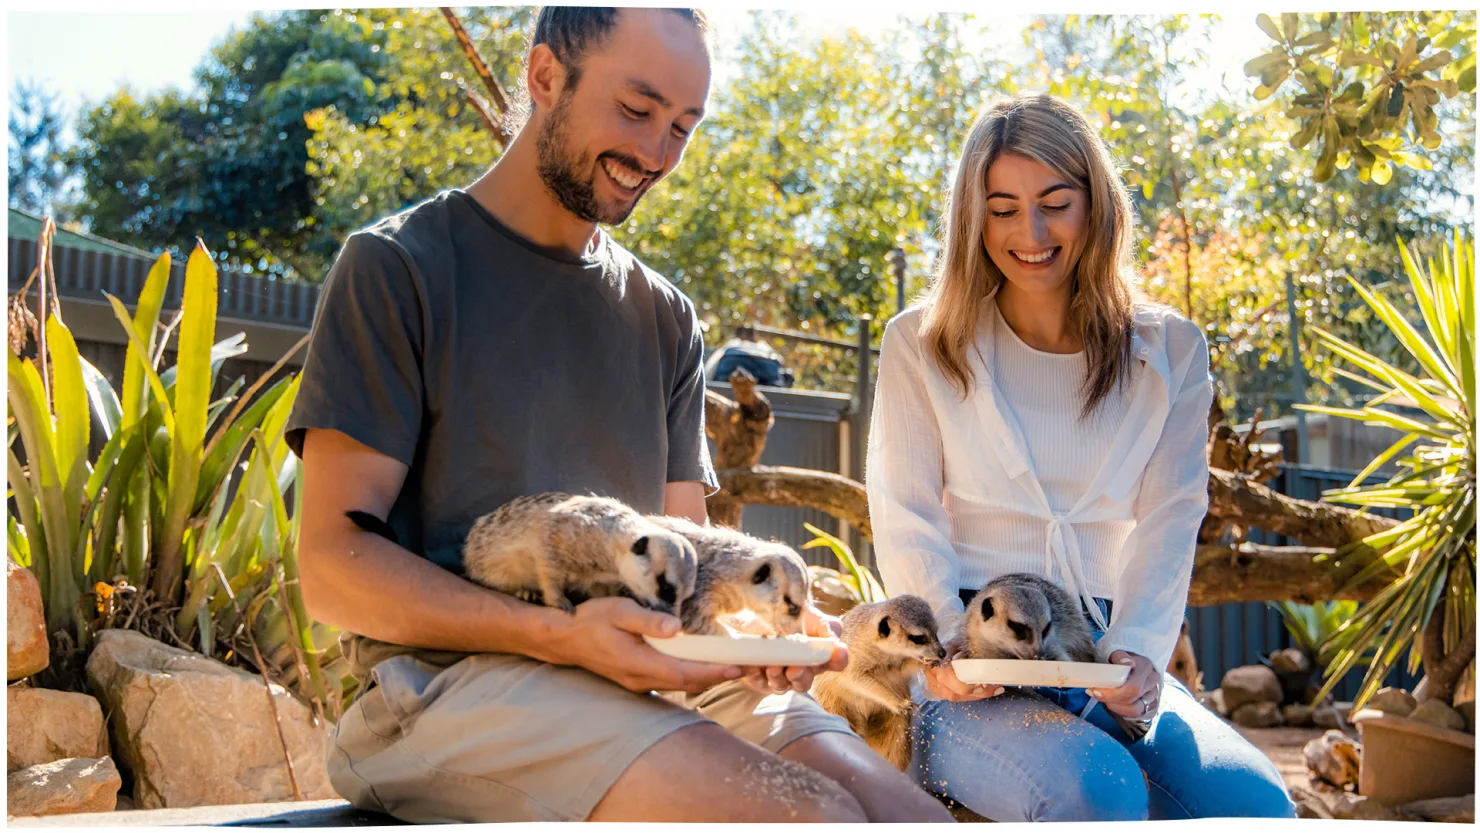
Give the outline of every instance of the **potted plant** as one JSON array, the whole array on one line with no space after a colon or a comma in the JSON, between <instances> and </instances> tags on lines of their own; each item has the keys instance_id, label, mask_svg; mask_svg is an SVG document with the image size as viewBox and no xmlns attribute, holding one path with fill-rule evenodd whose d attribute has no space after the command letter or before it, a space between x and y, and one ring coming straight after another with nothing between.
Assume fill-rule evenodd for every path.
<instances>
[{"instance_id":1,"label":"potted plant","mask_svg":"<svg viewBox=\"0 0 1480 833\"><path fill-rule=\"evenodd\" d=\"M1420 375L1414 375L1317 328L1320 341L1363 373L1340 369L1336 372L1378 393L1360 410L1298 405L1305 410L1394 427L1404 435L1375 459L1346 488L1326 492L1326 500L1371 508L1390 508L1411 511L1409 519L1336 554L1337 566L1354 568L1353 585L1390 573L1397 577L1331 634L1322 647L1331 653L1321 697L1370 652L1371 656L1355 705L1359 708L1374 694L1406 648L1411 672L1422 666L1428 679L1423 698L1448 705L1475 655L1475 381L1474 246L1457 237L1437 261L1421 264L1400 241L1405 271L1422 320L1417 324L1406 319L1392 300L1349 277L1357 292L1397 339ZM1359 791L1385 804L1474 792L1474 735L1368 709L1353 715L1364 737ZM1400 472L1381 485L1362 485L1369 475L1396 458Z\"/></svg>"}]
</instances>

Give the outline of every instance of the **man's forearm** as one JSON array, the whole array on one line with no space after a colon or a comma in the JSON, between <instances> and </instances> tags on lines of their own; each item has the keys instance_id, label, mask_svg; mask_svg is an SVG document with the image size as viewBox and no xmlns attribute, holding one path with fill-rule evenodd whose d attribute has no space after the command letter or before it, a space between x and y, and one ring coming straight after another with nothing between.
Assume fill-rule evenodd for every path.
<instances>
[{"instance_id":1,"label":"man's forearm","mask_svg":"<svg viewBox=\"0 0 1480 833\"><path fill-rule=\"evenodd\" d=\"M375 534L353 528L306 549L300 557L300 579L308 609L315 618L354 633L386 642L430 649L483 653L516 653L551 662L560 661L557 652L562 624L569 618L554 610L535 606L469 582Z\"/></svg>"}]
</instances>

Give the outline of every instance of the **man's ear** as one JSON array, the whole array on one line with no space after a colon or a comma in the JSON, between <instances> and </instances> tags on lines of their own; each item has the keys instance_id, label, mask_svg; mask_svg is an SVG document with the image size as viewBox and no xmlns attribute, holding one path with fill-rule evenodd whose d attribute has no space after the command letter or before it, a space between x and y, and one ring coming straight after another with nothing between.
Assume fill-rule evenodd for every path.
<instances>
[{"instance_id":1,"label":"man's ear","mask_svg":"<svg viewBox=\"0 0 1480 833\"><path fill-rule=\"evenodd\" d=\"M567 77L566 70L548 44L539 44L532 49L526 66L526 85L532 104L537 108L550 109L559 98Z\"/></svg>"}]
</instances>

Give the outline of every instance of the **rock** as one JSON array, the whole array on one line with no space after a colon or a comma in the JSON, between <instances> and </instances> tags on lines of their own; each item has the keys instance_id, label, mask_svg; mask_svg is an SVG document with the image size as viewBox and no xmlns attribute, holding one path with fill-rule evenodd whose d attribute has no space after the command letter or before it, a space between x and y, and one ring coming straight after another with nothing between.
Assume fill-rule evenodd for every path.
<instances>
[{"instance_id":1,"label":"rock","mask_svg":"<svg viewBox=\"0 0 1480 833\"><path fill-rule=\"evenodd\" d=\"M1466 727L1465 718L1451 706L1439 700L1430 699L1418 704L1409 716L1413 720L1458 731L1464 731Z\"/></svg>"},{"instance_id":2,"label":"rock","mask_svg":"<svg viewBox=\"0 0 1480 833\"><path fill-rule=\"evenodd\" d=\"M1281 725L1283 720L1279 704L1272 702L1245 703L1234 712L1231 719L1239 725L1254 728L1267 728Z\"/></svg>"},{"instance_id":3,"label":"rock","mask_svg":"<svg viewBox=\"0 0 1480 833\"><path fill-rule=\"evenodd\" d=\"M1281 712L1284 725L1295 727L1306 727L1313 726L1313 710L1310 706L1302 704L1292 704L1282 707Z\"/></svg>"},{"instance_id":4,"label":"rock","mask_svg":"<svg viewBox=\"0 0 1480 833\"><path fill-rule=\"evenodd\" d=\"M1329 807L1333 818L1341 820L1351 820L1355 818L1355 811L1356 805L1364 801L1365 797L1349 792L1340 792L1333 795Z\"/></svg>"},{"instance_id":5,"label":"rock","mask_svg":"<svg viewBox=\"0 0 1480 833\"><path fill-rule=\"evenodd\" d=\"M1431 822L1462 823L1474 824L1475 819L1474 811L1475 799L1474 793L1460 797L1445 797L1421 800L1401 805L1396 809L1401 813Z\"/></svg>"},{"instance_id":6,"label":"rock","mask_svg":"<svg viewBox=\"0 0 1480 833\"><path fill-rule=\"evenodd\" d=\"M1398 809L1382 804L1371 798L1364 796L1355 796L1352 819L1357 820L1386 821L1414 821L1418 819Z\"/></svg>"},{"instance_id":7,"label":"rock","mask_svg":"<svg viewBox=\"0 0 1480 833\"><path fill-rule=\"evenodd\" d=\"M1465 722L1465 731L1473 734L1475 731L1475 700L1469 700L1456 704L1455 709L1463 718Z\"/></svg>"},{"instance_id":8,"label":"rock","mask_svg":"<svg viewBox=\"0 0 1480 833\"><path fill-rule=\"evenodd\" d=\"M7 680L12 681L32 675L46 668L49 663L49 649L45 627L40 586L35 575L28 569L7 559Z\"/></svg>"},{"instance_id":9,"label":"rock","mask_svg":"<svg viewBox=\"0 0 1480 833\"><path fill-rule=\"evenodd\" d=\"M1349 702L1338 702L1333 704L1325 704L1315 708L1313 714L1313 721L1318 728L1335 729L1340 728L1343 721L1348 723L1353 705Z\"/></svg>"},{"instance_id":10,"label":"rock","mask_svg":"<svg viewBox=\"0 0 1480 833\"><path fill-rule=\"evenodd\" d=\"M70 758L95 759L108 756L109 750L102 710L97 700L85 694L16 686L7 690L7 772L13 772L37 765Z\"/></svg>"},{"instance_id":11,"label":"rock","mask_svg":"<svg viewBox=\"0 0 1480 833\"><path fill-rule=\"evenodd\" d=\"M113 811L122 779L110 757L97 758L71 758L33 766L8 775L8 816L35 816Z\"/></svg>"},{"instance_id":12,"label":"rock","mask_svg":"<svg viewBox=\"0 0 1480 833\"><path fill-rule=\"evenodd\" d=\"M1278 674L1295 674L1308 672L1311 667L1310 660L1303 652L1296 648L1288 648L1271 653L1269 657L1271 669Z\"/></svg>"},{"instance_id":13,"label":"rock","mask_svg":"<svg viewBox=\"0 0 1480 833\"><path fill-rule=\"evenodd\" d=\"M87 679L110 715L115 753L134 778L133 802L140 809L286 801L294 799L281 742L260 676L229 667L213 659L164 645L131 630L101 631L87 663ZM272 698L290 752L296 780L304 800L335 798L325 767L326 725L313 726L309 708L280 686L273 685Z\"/></svg>"},{"instance_id":14,"label":"rock","mask_svg":"<svg viewBox=\"0 0 1480 833\"><path fill-rule=\"evenodd\" d=\"M115 811L127 811L136 809L131 799L128 795L120 793L115 807Z\"/></svg>"},{"instance_id":15,"label":"rock","mask_svg":"<svg viewBox=\"0 0 1480 833\"><path fill-rule=\"evenodd\" d=\"M1398 688L1388 687L1380 690L1367 702L1366 707L1379 710L1387 714L1402 716L1409 716L1418 704L1414 696Z\"/></svg>"},{"instance_id":16,"label":"rock","mask_svg":"<svg viewBox=\"0 0 1480 833\"><path fill-rule=\"evenodd\" d=\"M1225 706L1221 689L1215 689L1203 693L1199 698L1199 702L1205 707L1222 717L1226 718L1228 715Z\"/></svg>"},{"instance_id":17,"label":"rock","mask_svg":"<svg viewBox=\"0 0 1480 833\"><path fill-rule=\"evenodd\" d=\"M1308 742L1303 751L1307 766L1314 775L1327 783L1342 788L1357 784L1359 779L1361 746L1337 730L1328 730L1325 734Z\"/></svg>"},{"instance_id":18,"label":"rock","mask_svg":"<svg viewBox=\"0 0 1480 833\"><path fill-rule=\"evenodd\" d=\"M1225 706L1230 714L1237 713L1240 707L1248 703L1270 702L1277 703L1282 701L1283 693L1280 683L1273 670L1263 665L1251 665L1232 669L1225 673L1221 687Z\"/></svg>"}]
</instances>

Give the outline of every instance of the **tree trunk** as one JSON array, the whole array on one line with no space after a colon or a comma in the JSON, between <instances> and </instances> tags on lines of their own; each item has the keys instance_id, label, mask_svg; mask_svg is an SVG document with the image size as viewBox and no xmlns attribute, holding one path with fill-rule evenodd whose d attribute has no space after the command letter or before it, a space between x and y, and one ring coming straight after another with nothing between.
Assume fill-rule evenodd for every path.
<instances>
[{"instance_id":1,"label":"tree trunk","mask_svg":"<svg viewBox=\"0 0 1480 833\"><path fill-rule=\"evenodd\" d=\"M1344 599L1363 601L1370 599L1398 575L1392 572L1384 573L1355 588L1343 589L1351 572L1333 569L1328 562L1316 562L1314 557L1333 553L1329 548L1286 547L1239 544L1235 545L1202 545L1197 548L1188 604L1192 606L1208 606L1235 602L1278 601L1309 602Z\"/></svg>"},{"instance_id":2,"label":"tree trunk","mask_svg":"<svg viewBox=\"0 0 1480 833\"><path fill-rule=\"evenodd\" d=\"M867 539L872 539L866 494L862 484L837 474L812 470L788 467L753 466L747 468L723 469L718 472L724 495L742 504L809 507L828 513L855 528Z\"/></svg>"},{"instance_id":3,"label":"tree trunk","mask_svg":"<svg viewBox=\"0 0 1480 833\"><path fill-rule=\"evenodd\" d=\"M1357 542L1366 536L1391 529L1399 522L1384 517L1366 514L1342 507L1290 498L1259 484L1225 471L1212 468L1209 480L1209 514L1247 528L1255 528L1294 539L1307 546L1336 548Z\"/></svg>"},{"instance_id":4,"label":"tree trunk","mask_svg":"<svg viewBox=\"0 0 1480 833\"><path fill-rule=\"evenodd\" d=\"M1436 699L1446 704L1451 704L1460 678L1476 655L1476 645L1474 627L1470 626L1453 652L1446 654L1444 650L1443 636L1446 625L1448 607L1442 598L1431 615L1422 637L1422 662L1428 682L1425 699Z\"/></svg>"},{"instance_id":5,"label":"tree trunk","mask_svg":"<svg viewBox=\"0 0 1480 833\"><path fill-rule=\"evenodd\" d=\"M756 388L756 378L742 369L737 369L728 379L736 400L731 400L713 391L706 390L705 415L706 433L716 442L715 467L722 470L743 469L757 466L763 453L768 432L775 422L770 403ZM708 499L707 506L711 521L738 529L741 523L743 505L747 502L763 502L738 499L721 479L721 492Z\"/></svg>"}]
</instances>

